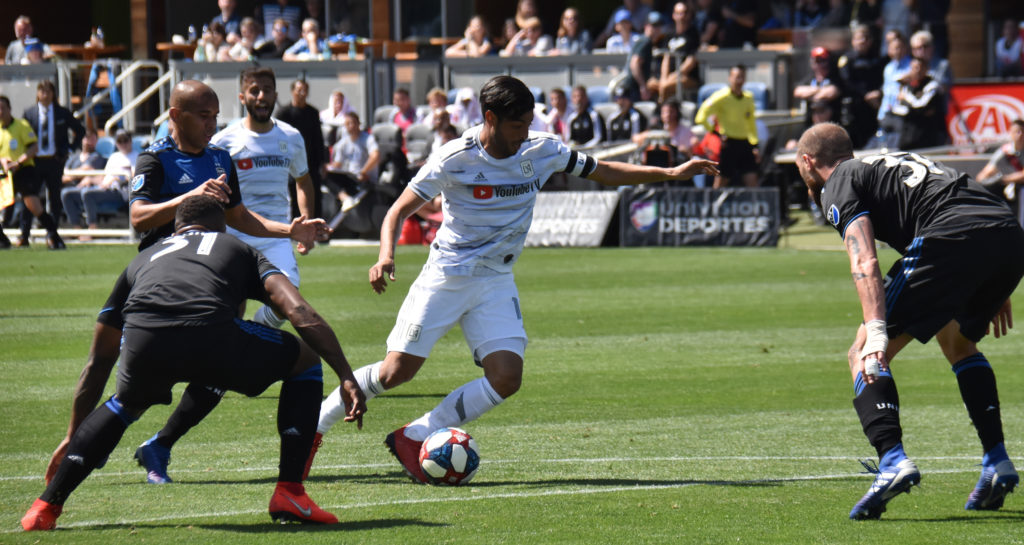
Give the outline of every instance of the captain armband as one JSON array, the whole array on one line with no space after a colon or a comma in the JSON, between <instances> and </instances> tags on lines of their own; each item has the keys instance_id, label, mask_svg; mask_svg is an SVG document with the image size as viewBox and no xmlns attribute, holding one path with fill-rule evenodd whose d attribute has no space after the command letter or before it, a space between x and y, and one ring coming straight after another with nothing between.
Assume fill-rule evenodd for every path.
<instances>
[{"instance_id":1,"label":"captain armband","mask_svg":"<svg viewBox=\"0 0 1024 545\"><path fill-rule=\"evenodd\" d=\"M596 160L580 152L572 151L567 165L564 172L575 176L585 178L591 174L596 168L597 164Z\"/></svg>"}]
</instances>

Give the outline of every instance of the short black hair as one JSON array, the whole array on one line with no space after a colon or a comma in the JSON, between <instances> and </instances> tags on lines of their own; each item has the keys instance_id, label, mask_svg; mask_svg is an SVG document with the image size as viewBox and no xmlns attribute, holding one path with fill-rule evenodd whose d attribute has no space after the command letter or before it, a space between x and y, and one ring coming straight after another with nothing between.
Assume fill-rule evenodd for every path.
<instances>
[{"instance_id":1,"label":"short black hair","mask_svg":"<svg viewBox=\"0 0 1024 545\"><path fill-rule=\"evenodd\" d=\"M534 95L524 83L518 79L507 75L501 75L494 77L487 81L481 89L479 97L482 112L492 111L499 120L512 119L518 118L534 109L535 99Z\"/></svg>"},{"instance_id":2,"label":"short black hair","mask_svg":"<svg viewBox=\"0 0 1024 545\"><path fill-rule=\"evenodd\" d=\"M191 225L200 225L216 231L223 231L225 222L223 206L213 197L206 195L197 195L188 197L177 207L175 217L175 229Z\"/></svg>"},{"instance_id":3,"label":"short black hair","mask_svg":"<svg viewBox=\"0 0 1024 545\"><path fill-rule=\"evenodd\" d=\"M253 66L241 71L239 80L240 86L244 88L247 81L254 81L260 78L269 78L276 89L276 77L274 72L270 67Z\"/></svg>"}]
</instances>

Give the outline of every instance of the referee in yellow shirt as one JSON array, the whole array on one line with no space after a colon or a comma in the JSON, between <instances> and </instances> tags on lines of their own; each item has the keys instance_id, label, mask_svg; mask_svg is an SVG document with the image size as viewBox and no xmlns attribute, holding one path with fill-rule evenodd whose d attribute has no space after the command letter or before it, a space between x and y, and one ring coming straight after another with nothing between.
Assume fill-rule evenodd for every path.
<instances>
[{"instance_id":1,"label":"referee in yellow shirt","mask_svg":"<svg viewBox=\"0 0 1024 545\"><path fill-rule=\"evenodd\" d=\"M47 244L52 249L65 249L65 244L57 232L57 225L53 218L46 212L38 196L43 183L36 173L33 159L38 148L35 135L31 127L25 120L12 118L10 101L6 96L0 95L0 160L1 176L8 176L12 179L14 192L21 194L26 208L36 217L47 231ZM20 246L28 246L31 222L23 222ZM0 225L0 249L10 248L11 242L3 233Z\"/></svg>"},{"instance_id":2,"label":"referee in yellow shirt","mask_svg":"<svg viewBox=\"0 0 1024 545\"><path fill-rule=\"evenodd\" d=\"M720 174L714 179L714 188L728 187L733 179L741 180L745 187L758 187L758 155L757 148L758 140L754 114L755 106L752 93L742 90L746 77L746 66L736 65L729 70L728 86L717 91L707 98L700 107L696 115L695 122L703 125L709 131L714 131L716 123L722 138L721 153L719 163Z\"/></svg>"}]
</instances>

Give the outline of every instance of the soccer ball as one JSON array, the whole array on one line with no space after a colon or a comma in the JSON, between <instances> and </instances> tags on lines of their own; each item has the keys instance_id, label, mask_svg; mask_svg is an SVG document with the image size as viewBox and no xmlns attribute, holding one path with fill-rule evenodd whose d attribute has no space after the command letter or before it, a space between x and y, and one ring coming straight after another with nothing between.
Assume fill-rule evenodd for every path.
<instances>
[{"instance_id":1,"label":"soccer ball","mask_svg":"<svg viewBox=\"0 0 1024 545\"><path fill-rule=\"evenodd\" d=\"M422 469L434 485L456 486L468 483L474 476L478 469L480 461L476 442L470 435L460 428L442 428L432 433L422 444L419 456L419 462Z\"/></svg>"}]
</instances>

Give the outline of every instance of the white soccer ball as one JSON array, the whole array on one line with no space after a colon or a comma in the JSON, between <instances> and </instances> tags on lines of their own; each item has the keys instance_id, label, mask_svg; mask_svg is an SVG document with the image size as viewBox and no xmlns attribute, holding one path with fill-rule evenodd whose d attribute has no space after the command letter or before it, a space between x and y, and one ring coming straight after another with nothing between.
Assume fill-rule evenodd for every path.
<instances>
[{"instance_id":1,"label":"white soccer ball","mask_svg":"<svg viewBox=\"0 0 1024 545\"><path fill-rule=\"evenodd\" d=\"M478 470L480 459L476 442L470 435L460 428L443 428L432 433L422 444L419 456L419 460L422 470L434 485L455 486L468 483L474 476Z\"/></svg>"}]
</instances>

